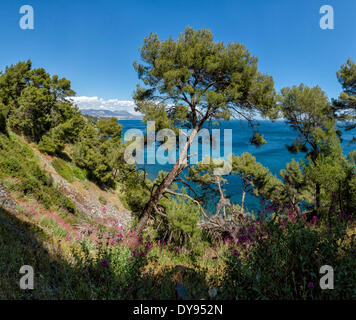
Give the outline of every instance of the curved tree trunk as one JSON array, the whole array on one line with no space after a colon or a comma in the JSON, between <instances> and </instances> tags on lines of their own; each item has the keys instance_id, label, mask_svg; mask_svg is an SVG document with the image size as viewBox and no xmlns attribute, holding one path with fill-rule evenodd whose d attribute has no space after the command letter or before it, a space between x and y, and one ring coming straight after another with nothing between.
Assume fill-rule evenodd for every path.
<instances>
[{"instance_id":1,"label":"curved tree trunk","mask_svg":"<svg viewBox=\"0 0 356 320\"><path fill-rule=\"evenodd\" d=\"M187 158L188 151L200 127L195 127L191 132L185 144L177 162L175 164L172 169L153 193L150 199L146 205L141 215L136 229L139 234L141 234L145 228L152 213L155 209L158 203L166 192L169 187L174 181L177 177L188 165Z\"/></svg>"},{"instance_id":2,"label":"curved tree trunk","mask_svg":"<svg viewBox=\"0 0 356 320\"><path fill-rule=\"evenodd\" d=\"M244 204L245 200L246 190L245 186L244 186L242 194L241 205L241 212L243 215L244 211Z\"/></svg>"}]
</instances>

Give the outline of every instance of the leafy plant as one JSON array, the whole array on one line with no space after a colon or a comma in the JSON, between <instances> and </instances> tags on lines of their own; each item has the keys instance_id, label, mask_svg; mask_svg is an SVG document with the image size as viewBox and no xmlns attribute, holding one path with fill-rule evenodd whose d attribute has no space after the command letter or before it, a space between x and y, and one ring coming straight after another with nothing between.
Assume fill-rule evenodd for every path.
<instances>
[{"instance_id":1,"label":"leafy plant","mask_svg":"<svg viewBox=\"0 0 356 320\"><path fill-rule=\"evenodd\" d=\"M71 182L70 183L74 181L74 174L70 166L63 160L59 158L55 158L51 163L57 172L59 174L69 182Z\"/></svg>"}]
</instances>

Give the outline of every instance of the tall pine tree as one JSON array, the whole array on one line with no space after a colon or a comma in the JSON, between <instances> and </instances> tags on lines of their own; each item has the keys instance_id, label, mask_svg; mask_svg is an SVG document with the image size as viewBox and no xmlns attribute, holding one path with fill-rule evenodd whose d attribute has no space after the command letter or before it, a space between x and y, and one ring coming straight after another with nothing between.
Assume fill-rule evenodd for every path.
<instances>
[{"instance_id":1,"label":"tall pine tree","mask_svg":"<svg viewBox=\"0 0 356 320\"><path fill-rule=\"evenodd\" d=\"M145 120L156 120L156 130L160 125L174 129L184 126L191 130L186 142L180 152L178 160L159 185L156 185L149 200L141 214L137 228L139 232L143 231L151 214L156 210L158 203L165 193L169 192L169 187L187 166L187 156L191 145L197 133L207 121L214 119L222 119L229 120L231 116L241 117L251 121L256 113L271 117L276 116L274 83L272 78L259 72L257 66L257 58L253 57L241 43L232 43L214 42L212 33L208 30L204 29L196 31L188 26L176 41L171 38L167 40L160 40L156 34L152 34L144 40L144 44L141 49L142 64L135 62L134 66L138 73L139 78L143 81L144 87L138 85L134 95L137 110L145 114Z\"/></svg>"}]
</instances>

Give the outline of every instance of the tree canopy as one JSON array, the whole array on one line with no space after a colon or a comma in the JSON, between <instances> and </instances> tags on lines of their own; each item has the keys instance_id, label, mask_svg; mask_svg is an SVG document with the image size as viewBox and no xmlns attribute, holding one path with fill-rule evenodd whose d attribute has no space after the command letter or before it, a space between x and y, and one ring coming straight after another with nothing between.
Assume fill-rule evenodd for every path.
<instances>
[{"instance_id":1,"label":"tree canopy","mask_svg":"<svg viewBox=\"0 0 356 320\"><path fill-rule=\"evenodd\" d=\"M339 81L342 86L343 90L338 99L333 100L333 106L338 119L338 120L347 121L346 130L350 130L356 128L356 64L349 58L346 63L342 65L340 69L337 73L337 77ZM356 141L354 137L353 143Z\"/></svg>"},{"instance_id":2,"label":"tree canopy","mask_svg":"<svg viewBox=\"0 0 356 320\"><path fill-rule=\"evenodd\" d=\"M66 145L70 143L72 151L70 155L78 166L87 170L89 177L101 185L114 186L119 169L126 167L122 156L123 148L121 141L122 128L118 123L116 118L102 119L95 122L88 121L70 99L75 93L71 88L71 84L69 80L47 73L44 68L32 69L32 64L30 60L26 62L21 62L6 68L5 72L0 75L0 130L5 134L8 128L15 132L23 135L31 141L37 143L40 151L45 153L61 155Z\"/></svg>"},{"instance_id":3,"label":"tree canopy","mask_svg":"<svg viewBox=\"0 0 356 320\"><path fill-rule=\"evenodd\" d=\"M207 120L223 119L228 120L233 116L246 119L251 121L256 114L273 118L277 117L276 96L272 77L259 72L257 66L257 58L251 55L242 43L231 42L227 44L214 41L212 33L206 29L197 30L187 27L177 40L160 40L157 35L152 33L144 41L141 51L142 63L135 62L134 66L143 85L138 85L134 95L134 99L138 110L145 115L145 120L155 120L157 131L162 127L175 129L183 127L199 130ZM172 170L155 190L142 215L138 228L142 230L155 206L174 180L187 165L182 163L196 134L193 130L176 164Z\"/></svg>"},{"instance_id":4,"label":"tree canopy","mask_svg":"<svg viewBox=\"0 0 356 320\"><path fill-rule=\"evenodd\" d=\"M158 108L163 104L167 112L167 116L180 124L193 128L200 125L206 120L212 118L230 119L232 115L250 119L252 115L258 111L264 116L276 116L274 83L272 77L260 73L257 68L257 61L241 43L230 43L226 45L222 42L214 42L211 32L207 29L195 30L188 27L175 42L172 38L165 40L160 40L156 34L151 34L145 40L141 50L141 57L144 63L135 62L134 66L145 87L138 85L134 95L139 110L147 114L147 102L155 101L150 108Z\"/></svg>"}]
</instances>

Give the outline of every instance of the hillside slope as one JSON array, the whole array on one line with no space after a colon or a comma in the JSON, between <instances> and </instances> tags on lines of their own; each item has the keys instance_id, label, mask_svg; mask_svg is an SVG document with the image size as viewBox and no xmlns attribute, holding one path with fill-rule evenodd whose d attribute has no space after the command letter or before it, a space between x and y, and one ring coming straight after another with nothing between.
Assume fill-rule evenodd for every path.
<instances>
[{"instance_id":1,"label":"hillside slope","mask_svg":"<svg viewBox=\"0 0 356 320\"><path fill-rule=\"evenodd\" d=\"M122 204L119 199L119 191L110 189L103 190L83 176L79 178L73 175L70 181L66 180L60 170L52 165L59 161L66 169L71 170L71 166L77 170L81 170L69 162L40 153L33 144L29 144L20 136L11 133L7 136L0 135L0 205L11 211L18 211L35 204L43 215L50 212L64 216L78 226L82 220L93 220L99 223L110 218L114 220L125 229L130 228L132 215Z\"/></svg>"},{"instance_id":2,"label":"hillside slope","mask_svg":"<svg viewBox=\"0 0 356 320\"><path fill-rule=\"evenodd\" d=\"M52 161L56 158L40 153L37 149L33 149L38 157L41 169L45 171L46 174L51 176L55 185L57 186L59 191L64 194L73 201L77 210L81 213L91 218L96 217L104 218L105 217L111 216L119 219L120 223L126 228L131 224L131 213L125 209L119 199L119 193L115 190L102 190L95 184L87 180L82 180L76 179L71 183L61 176L52 165ZM101 203L99 199L103 199Z\"/></svg>"}]
</instances>

